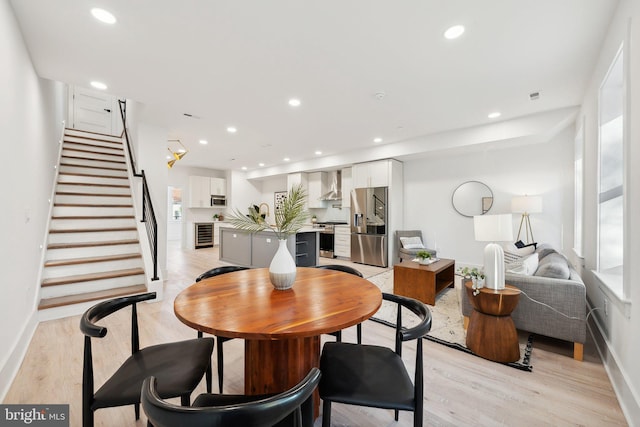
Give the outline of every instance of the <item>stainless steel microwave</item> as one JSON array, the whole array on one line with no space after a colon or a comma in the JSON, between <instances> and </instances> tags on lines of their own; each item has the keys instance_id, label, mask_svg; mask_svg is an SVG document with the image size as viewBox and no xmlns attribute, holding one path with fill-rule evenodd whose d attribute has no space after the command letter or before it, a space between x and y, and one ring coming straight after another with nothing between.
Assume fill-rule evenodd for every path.
<instances>
[{"instance_id":1,"label":"stainless steel microwave","mask_svg":"<svg viewBox=\"0 0 640 427\"><path fill-rule=\"evenodd\" d=\"M211 198L211 206L213 207L222 206L226 206L226 196L222 195L212 195Z\"/></svg>"}]
</instances>

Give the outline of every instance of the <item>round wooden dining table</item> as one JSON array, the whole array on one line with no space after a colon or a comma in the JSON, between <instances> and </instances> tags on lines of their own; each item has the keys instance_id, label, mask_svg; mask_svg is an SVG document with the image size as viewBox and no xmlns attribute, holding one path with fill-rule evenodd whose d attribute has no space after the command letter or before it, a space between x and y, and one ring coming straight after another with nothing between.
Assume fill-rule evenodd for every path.
<instances>
[{"instance_id":1,"label":"round wooden dining table","mask_svg":"<svg viewBox=\"0 0 640 427\"><path fill-rule=\"evenodd\" d=\"M293 288L289 290L276 290L270 282L268 268L258 268L228 273L205 279L188 287L177 296L174 302L174 312L183 323L199 331L215 335L245 340L245 394L251 395L282 392L297 384L312 367L319 367L320 347L320 335L340 330L359 323L371 317L380 307L382 298L380 289L367 280L344 272L313 268L298 268Z\"/></svg>"}]
</instances>

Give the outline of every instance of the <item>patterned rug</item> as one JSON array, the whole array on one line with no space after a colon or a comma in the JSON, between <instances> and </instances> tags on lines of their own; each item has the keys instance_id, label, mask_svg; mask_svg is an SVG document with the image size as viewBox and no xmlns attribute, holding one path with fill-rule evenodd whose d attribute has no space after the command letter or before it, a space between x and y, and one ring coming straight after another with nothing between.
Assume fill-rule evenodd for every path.
<instances>
[{"instance_id":1,"label":"patterned rug","mask_svg":"<svg viewBox=\"0 0 640 427\"><path fill-rule=\"evenodd\" d=\"M455 288L449 288L437 296L435 306L428 305L432 315L432 327L425 339L462 351L473 354L466 346L466 332L463 326L463 319L461 307L461 288L457 279ZM521 359L517 362L505 364L521 370L532 371L533 367L530 362L530 358L533 344L533 336L526 334L519 333ZM371 320L391 326L395 326L396 312L396 305L390 302L383 301L382 307ZM382 292L393 293L393 270L389 270L366 279L380 288ZM407 323L403 313L403 322L405 326L410 327L417 322L415 316L406 315Z\"/></svg>"}]
</instances>

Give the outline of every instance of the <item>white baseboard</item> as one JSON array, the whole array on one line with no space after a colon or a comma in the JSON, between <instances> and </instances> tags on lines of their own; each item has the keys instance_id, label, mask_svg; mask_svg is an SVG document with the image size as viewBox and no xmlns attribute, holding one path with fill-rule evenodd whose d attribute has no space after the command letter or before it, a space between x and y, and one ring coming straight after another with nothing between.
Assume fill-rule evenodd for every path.
<instances>
[{"instance_id":1,"label":"white baseboard","mask_svg":"<svg viewBox=\"0 0 640 427\"><path fill-rule=\"evenodd\" d=\"M27 320L15 343L10 349L8 356L3 362L0 368L0 402L3 402L17 374L28 349L38 324L37 312L33 311Z\"/></svg>"},{"instance_id":2,"label":"white baseboard","mask_svg":"<svg viewBox=\"0 0 640 427\"><path fill-rule=\"evenodd\" d=\"M588 322L588 328L593 338L605 368L613 387L624 415L630 427L640 427L640 396L635 390L626 373L623 365L621 365L614 349L610 346L601 326L595 316L591 316Z\"/></svg>"}]
</instances>

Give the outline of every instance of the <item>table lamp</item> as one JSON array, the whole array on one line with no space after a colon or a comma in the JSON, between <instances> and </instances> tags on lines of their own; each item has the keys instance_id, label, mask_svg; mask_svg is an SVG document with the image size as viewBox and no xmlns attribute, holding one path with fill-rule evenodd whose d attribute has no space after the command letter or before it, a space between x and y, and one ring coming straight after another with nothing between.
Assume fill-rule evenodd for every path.
<instances>
[{"instance_id":1,"label":"table lamp","mask_svg":"<svg viewBox=\"0 0 640 427\"><path fill-rule=\"evenodd\" d=\"M529 218L529 213L538 213L542 212L542 196L526 196L514 197L511 204L511 211L515 213L522 213L518 234L516 240L520 242L520 234L524 223L525 226L525 238L527 242L527 246L535 242L533 236Z\"/></svg>"},{"instance_id":2,"label":"table lamp","mask_svg":"<svg viewBox=\"0 0 640 427\"><path fill-rule=\"evenodd\" d=\"M512 225L512 214L501 214L499 215L484 215L474 216L474 226L475 240L491 242L484 248L484 257L485 287L497 290L504 289L505 285L504 276L504 252L502 247L496 242L509 241L513 240Z\"/></svg>"}]
</instances>

